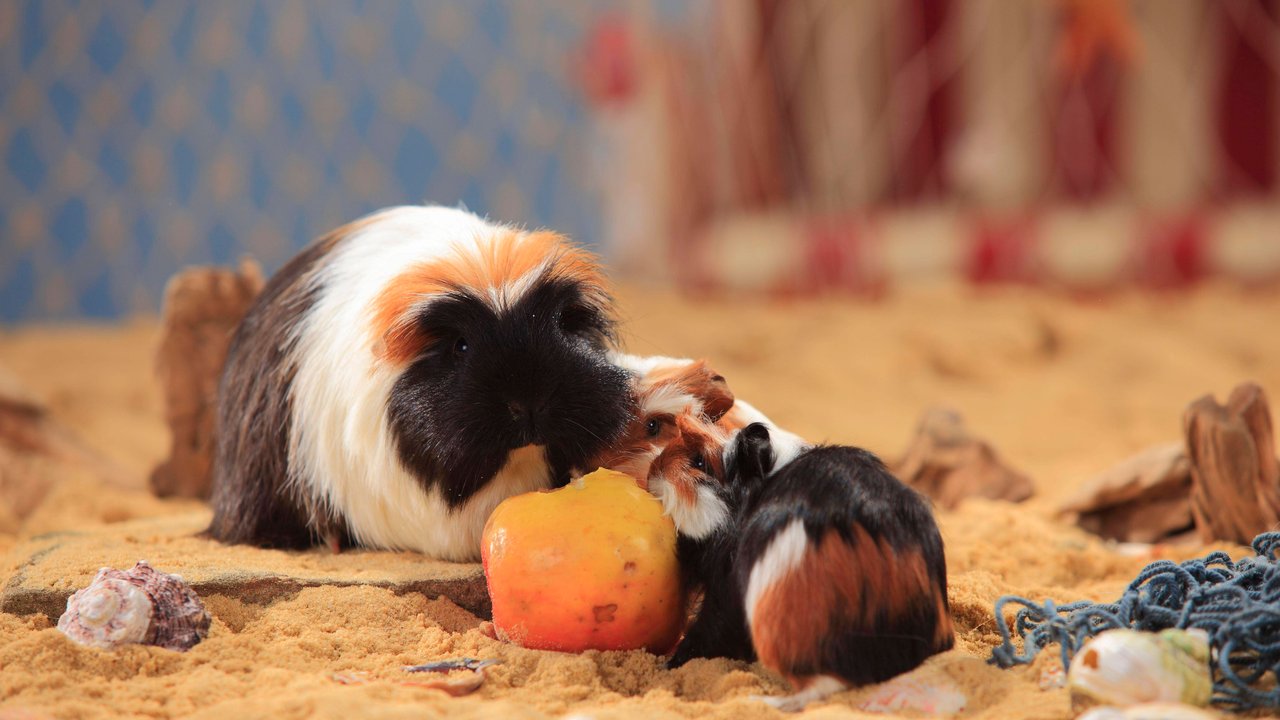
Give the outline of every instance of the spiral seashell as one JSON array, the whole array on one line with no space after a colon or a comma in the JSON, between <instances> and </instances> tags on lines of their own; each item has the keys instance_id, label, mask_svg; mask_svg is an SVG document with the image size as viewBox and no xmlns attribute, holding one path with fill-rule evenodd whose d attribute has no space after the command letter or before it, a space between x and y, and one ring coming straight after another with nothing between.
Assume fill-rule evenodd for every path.
<instances>
[{"instance_id":1,"label":"spiral seashell","mask_svg":"<svg viewBox=\"0 0 1280 720\"><path fill-rule=\"evenodd\" d=\"M138 561L134 568L124 571L104 567L99 571L90 585L69 597L66 610L58 621L57 628L75 642L103 649L110 649L124 644L141 643L181 651L189 649L207 636L211 619L199 598L178 576L157 571L145 561Z\"/></svg>"},{"instance_id":2,"label":"spiral seashell","mask_svg":"<svg viewBox=\"0 0 1280 720\"><path fill-rule=\"evenodd\" d=\"M1118 629L1105 632L1085 643L1072 662L1067 676L1073 706L1077 711L1096 705L1126 706L1152 702L1174 702L1197 706L1207 706L1212 691L1208 637L1203 631L1170 629L1155 633Z\"/></svg>"}]
</instances>

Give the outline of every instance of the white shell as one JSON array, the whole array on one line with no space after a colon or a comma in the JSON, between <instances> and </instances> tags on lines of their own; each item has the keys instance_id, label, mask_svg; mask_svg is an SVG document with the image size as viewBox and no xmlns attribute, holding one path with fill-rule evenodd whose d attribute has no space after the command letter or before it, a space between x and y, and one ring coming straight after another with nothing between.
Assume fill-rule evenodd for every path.
<instances>
[{"instance_id":1,"label":"white shell","mask_svg":"<svg viewBox=\"0 0 1280 720\"><path fill-rule=\"evenodd\" d=\"M104 577L109 568L102 568L90 586L68 597L67 610L59 620L57 628L81 644L106 649L121 644L143 642L151 622L153 604L145 592L125 580Z\"/></svg>"},{"instance_id":2,"label":"white shell","mask_svg":"<svg viewBox=\"0 0 1280 720\"><path fill-rule=\"evenodd\" d=\"M1153 702L1185 703L1198 706L1207 705L1212 692L1207 635L1201 631L1165 630L1158 634L1124 629L1106 631L1085 643L1072 661L1068 674L1068 682L1074 707L1078 710L1095 705L1125 706Z\"/></svg>"},{"instance_id":3,"label":"white shell","mask_svg":"<svg viewBox=\"0 0 1280 720\"><path fill-rule=\"evenodd\" d=\"M68 597L66 610L58 621L57 628L76 643L108 650L124 644L143 643L180 651L188 649L206 637L212 620L199 598L178 576L157 571L144 561L139 561L132 570L120 571L107 567L101 568L90 585Z\"/></svg>"}]
</instances>

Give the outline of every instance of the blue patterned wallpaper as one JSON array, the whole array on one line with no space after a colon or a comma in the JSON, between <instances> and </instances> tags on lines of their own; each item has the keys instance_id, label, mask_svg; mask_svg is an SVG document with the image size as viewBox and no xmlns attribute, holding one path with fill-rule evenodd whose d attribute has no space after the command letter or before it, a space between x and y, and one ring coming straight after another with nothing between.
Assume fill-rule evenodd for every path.
<instances>
[{"instance_id":1,"label":"blue patterned wallpaper","mask_svg":"<svg viewBox=\"0 0 1280 720\"><path fill-rule=\"evenodd\" d=\"M599 224L585 169L587 113L570 80L569 57L602 4L497 0L410 2L401 0L31 1L0 0L0 322L58 319L108 319L156 310L164 283L173 272L189 264L232 263L247 252L272 271L314 236L379 206L426 201L464 205L498 219L554 227L590 244Z\"/></svg>"}]
</instances>

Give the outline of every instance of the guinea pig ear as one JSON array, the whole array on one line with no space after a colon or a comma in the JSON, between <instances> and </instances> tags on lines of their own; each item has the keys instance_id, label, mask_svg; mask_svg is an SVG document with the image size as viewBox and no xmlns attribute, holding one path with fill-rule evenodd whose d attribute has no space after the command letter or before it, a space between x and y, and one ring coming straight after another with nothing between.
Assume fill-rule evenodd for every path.
<instances>
[{"instance_id":1,"label":"guinea pig ear","mask_svg":"<svg viewBox=\"0 0 1280 720\"><path fill-rule=\"evenodd\" d=\"M728 476L741 482L755 482L763 480L772 471L775 460L768 427L761 422L748 425L739 431L732 447L732 453L729 461Z\"/></svg>"},{"instance_id":2,"label":"guinea pig ear","mask_svg":"<svg viewBox=\"0 0 1280 720\"><path fill-rule=\"evenodd\" d=\"M704 415L713 423L721 419L734 406L735 398L724 377L708 366L705 360L699 360L689 365L680 384L702 403Z\"/></svg>"}]
</instances>

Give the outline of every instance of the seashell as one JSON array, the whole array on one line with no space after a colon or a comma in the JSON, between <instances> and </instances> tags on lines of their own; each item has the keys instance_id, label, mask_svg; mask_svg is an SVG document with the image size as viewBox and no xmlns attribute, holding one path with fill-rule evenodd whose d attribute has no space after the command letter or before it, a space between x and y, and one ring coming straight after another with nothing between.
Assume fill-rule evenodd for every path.
<instances>
[{"instance_id":1,"label":"seashell","mask_svg":"<svg viewBox=\"0 0 1280 720\"><path fill-rule=\"evenodd\" d=\"M1198 706L1207 706L1213 689L1209 663L1210 653L1207 634L1199 630L1168 629L1157 634L1117 628L1103 633L1083 644L1070 666L1067 682L1071 695L1073 707L1077 711L1096 705L1126 706L1154 702L1175 702Z\"/></svg>"},{"instance_id":2,"label":"seashell","mask_svg":"<svg viewBox=\"0 0 1280 720\"><path fill-rule=\"evenodd\" d=\"M1134 705L1124 708L1105 706L1096 707L1078 716L1075 720L1214 720L1220 716L1207 710L1180 703L1157 702Z\"/></svg>"},{"instance_id":3,"label":"seashell","mask_svg":"<svg viewBox=\"0 0 1280 720\"><path fill-rule=\"evenodd\" d=\"M212 620L197 595L177 576L155 570L145 561L138 561L132 569L123 571L102 567L90 585L69 597L66 610L58 621L58 629L77 643L103 649L110 649L125 644L138 643L185 651L206 637Z\"/></svg>"},{"instance_id":4,"label":"seashell","mask_svg":"<svg viewBox=\"0 0 1280 720\"><path fill-rule=\"evenodd\" d=\"M867 697L857 704L857 708L868 712L898 714L906 711L931 716L952 716L963 710L967 702L966 696L949 677L934 668L926 667L894 678L877 686Z\"/></svg>"}]
</instances>

